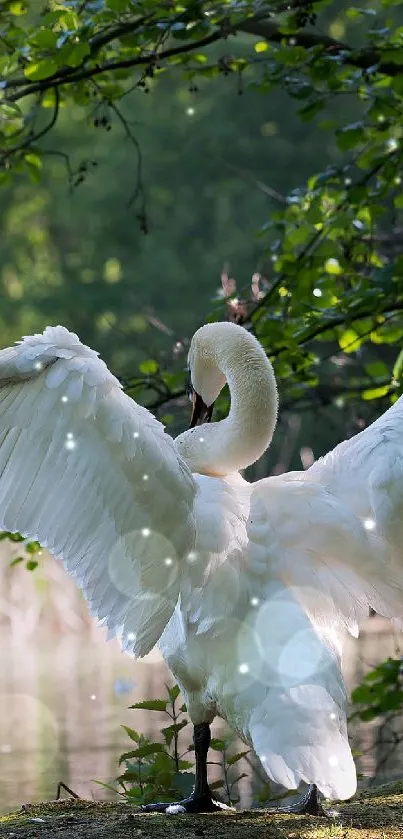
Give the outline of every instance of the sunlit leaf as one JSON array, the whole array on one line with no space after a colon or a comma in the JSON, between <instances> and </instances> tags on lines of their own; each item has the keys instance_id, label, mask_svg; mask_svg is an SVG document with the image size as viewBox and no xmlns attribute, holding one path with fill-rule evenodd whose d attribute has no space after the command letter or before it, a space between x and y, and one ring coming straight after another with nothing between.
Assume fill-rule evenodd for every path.
<instances>
[{"instance_id":1,"label":"sunlit leaf","mask_svg":"<svg viewBox=\"0 0 403 839\"><path fill-rule=\"evenodd\" d=\"M46 59L42 59L36 62L29 63L24 69L24 75L30 80L35 81L45 79L51 76L57 72L58 66L55 60L48 58Z\"/></svg>"},{"instance_id":2,"label":"sunlit leaf","mask_svg":"<svg viewBox=\"0 0 403 839\"><path fill-rule=\"evenodd\" d=\"M269 48L269 45L267 41L259 41L254 44L254 48L255 52L260 53L266 52Z\"/></svg>"},{"instance_id":3,"label":"sunlit leaf","mask_svg":"<svg viewBox=\"0 0 403 839\"><path fill-rule=\"evenodd\" d=\"M362 396L363 400L368 400L377 399L383 397L388 394L390 388L389 384L381 387L375 388L371 388L363 391Z\"/></svg>"}]
</instances>

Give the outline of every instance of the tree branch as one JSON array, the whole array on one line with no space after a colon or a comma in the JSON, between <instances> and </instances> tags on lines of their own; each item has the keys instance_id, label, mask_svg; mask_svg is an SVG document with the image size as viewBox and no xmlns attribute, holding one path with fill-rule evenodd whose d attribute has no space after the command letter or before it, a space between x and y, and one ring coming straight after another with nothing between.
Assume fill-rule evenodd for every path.
<instances>
[{"instance_id":1,"label":"tree branch","mask_svg":"<svg viewBox=\"0 0 403 839\"><path fill-rule=\"evenodd\" d=\"M123 38L142 27L149 19L145 16L122 23L96 34L89 42L90 56L85 58L79 68L63 67L51 76L37 82L27 82L26 78L21 76L7 81L3 89L11 91L16 88L22 88L7 97L9 101L17 101L27 96L66 84L73 84L109 72L120 69L145 66L152 60L163 61L177 55L189 53L238 33L250 34L274 43L280 43L284 40L289 40L290 36L281 31L281 26L266 17L262 13L230 25L226 22L218 25L216 30L198 41L192 41L160 51L156 50L154 56L150 51L143 55L116 61L105 62L91 67L87 67L89 57L94 59L101 48L118 38ZM307 48L320 47L328 54L343 56L344 62L362 69L376 68L376 71L391 76L403 74L403 64L398 63L399 51L396 47L396 63L390 61L382 62L380 52L375 49L355 50L347 44L325 35L302 29L291 36L294 44Z\"/></svg>"},{"instance_id":2,"label":"tree branch","mask_svg":"<svg viewBox=\"0 0 403 839\"><path fill-rule=\"evenodd\" d=\"M362 69L376 68L377 72L392 76L403 74L403 65L397 62L402 51L396 47L396 62L382 62L379 51L372 49L355 50L346 43L336 40L326 35L304 30L299 31L290 35L285 35L274 21L260 16L256 16L236 25L238 31L254 35L270 42L277 43L292 39L293 44L309 49L315 47L323 47L324 51L333 55L343 55L345 62Z\"/></svg>"},{"instance_id":3,"label":"tree branch","mask_svg":"<svg viewBox=\"0 0 403 839\"><path fill-rule=\"evenodd\" d=\"M35 83L27 84L25 79L10 80L3 89L10 89L26 84L21 90L7 97L8 101L16 101L27 96L66 84L71 84L119 69L144 66L150 64L150 60L162 61L172 57L199 49L219 40L223 37L222 32L218 31L197 41L161 51L154 56L145 55L119 61L106 62L102 65L98 65L74 72L73 68L64 68L51 76Z\"/></svg>"}]
</instances>

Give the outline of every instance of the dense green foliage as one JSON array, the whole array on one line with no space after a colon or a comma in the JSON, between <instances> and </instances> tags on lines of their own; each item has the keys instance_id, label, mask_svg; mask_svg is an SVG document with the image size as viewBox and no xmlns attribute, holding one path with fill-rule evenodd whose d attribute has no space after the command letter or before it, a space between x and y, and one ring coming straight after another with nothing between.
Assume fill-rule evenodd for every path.
<instances>
[{"instance_id":1,"label":"dense green foliage","mask_svg":"<svg viewBox=\"0 0 403 839\"><path fill-rule=\"evenodd\" d=\"M101 350L131 391L170 421L173 397L183 396L184 349L191 330L205 317L225 261L244 279L257 269L261 275L259 290L248 307L233 306L231 312L254 330L275 362L284 410L325 408L335 424L332 438L326 429L323 447L362 426L373 413L400 393L401 367L400 357L403 259L398 246L402 211L403 16L398 4L387 0L352 8L339 2L283 5L277 2L165 3L154 0L94 0L90 2L2 3L1 108L2 121L2 203L5 246L1 261L3 296L1 316L3 343L59 319Z\"/></svg>"}]
</instances>

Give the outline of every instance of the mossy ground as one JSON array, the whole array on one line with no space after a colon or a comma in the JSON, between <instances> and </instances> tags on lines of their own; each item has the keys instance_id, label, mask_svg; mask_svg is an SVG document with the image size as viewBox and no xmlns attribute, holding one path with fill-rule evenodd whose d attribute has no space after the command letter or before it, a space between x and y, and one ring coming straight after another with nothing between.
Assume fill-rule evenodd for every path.
<instances>
[{"instance_id":1,"label":"mossy ground","mask_svg":"<svg viewBox=\"0 0 403 839\"><path fill-rule=\"evenodd\" d=\"M0 837L11 839L40 839L44 837L62 839L127 839L149 839L193 839L198 836L207 839L403 839L403 781L360 792L351 802L332 805L332 812L337 811L338 815L327 820L306 816L277 815L273 812L260 810L219 813L196 816L169 816L153 814L144 814L124 803L95 803L88 801L71 799L26 806L20 811L0 817Z\"/></svg>"}]
</instances>

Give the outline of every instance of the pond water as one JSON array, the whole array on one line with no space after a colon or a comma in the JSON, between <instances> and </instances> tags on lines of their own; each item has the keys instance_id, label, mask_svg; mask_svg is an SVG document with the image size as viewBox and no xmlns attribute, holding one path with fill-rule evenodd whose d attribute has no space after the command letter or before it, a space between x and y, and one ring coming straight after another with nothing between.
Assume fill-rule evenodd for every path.
<instances>
[{"instance_id":1,"label":"pond water","mask_svg":"<svg viewBox=\"0 0 403 839\"><path fill-rule=\"evenodd\" d=\"M4 813L25 803L53 799L60 780L81 796L95 799L108 797L109 793L94 781L111 782L119 775L118 759L121 753L131 748L131 742L121 726L125 724L149 735L155 734L161 726L163 715L153 712L128 710L129 705L147 698L158 698L164 695L164 682L174 683L157 650L138 663L121 651L116 641L106 642L106 632L91 620L83 599L60 565L47 555L35 573L28 573L21 565L10 569L10 549L3 544L0 549L0 812ZM349 641L344 655L346 677L350 689L368 667L395 653L395 639L387 623L375 618L365 629L359 642ZM367 726L359 742L367 747L374 739L374 729ZM363 770L370 775L374 767L370 751ZM249 803L249 783L243 789L243 804Z\"/></svg>"},{"instance_id":2,"label":"pond water","mask_svg":"<svg viewBox=\"0 0 403 839\"><path fill-rule=\"evenodd\" d=\"M164 693L164 682L174 683L157 650L138 663L120 651L118 641L106 642L106 631L92 622L80 593L59 564L46 554L37 571L30 573L20 565L10 569L10 560L17 551L2 543L0 551L0 811L5 812L23 803L55 798L58 781L62 781L80 795L91 798L106 798L108 793L91 779L110 782L119 774L118 759L121 753L131 748L129 738L121 727L124 723L147 734L157 729L161 714L128 710L129 705L146 698L158 698Z\"/></svg>"},{"instance_id":3,"label":"pond water","mask_svg":"<svg viewBox=\"0 0 403 839\"><path fill-rule=\"evenodd\" d=\"M5 812L24 803L54 798L58 782L62 781L84 798L108 798L107 791L95 783L95 779L110 783L119 774L118 759L121 753L131 748L130 740L120 725L125 724L150 735L160 715L143 711L128 710L128 705L145 698L161 696L164 682L172 679L158 655L153 653L143 662L136 662L121 652L115 642L105 643L104 633L95 628L92 632L49 638L45 632L37 631L25 645L16 644L3 630L0 681L0 811Z\"/></svg>"}]
</instances>

